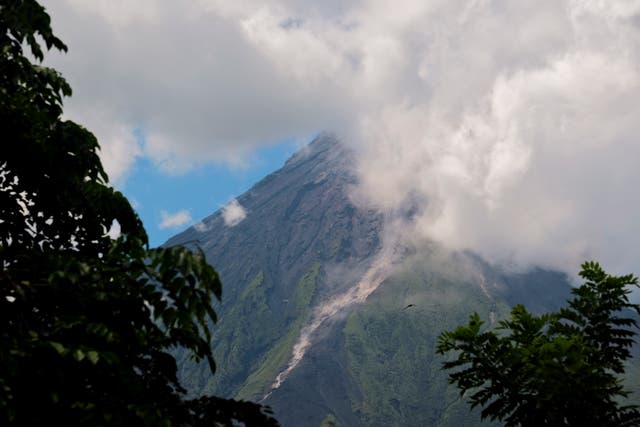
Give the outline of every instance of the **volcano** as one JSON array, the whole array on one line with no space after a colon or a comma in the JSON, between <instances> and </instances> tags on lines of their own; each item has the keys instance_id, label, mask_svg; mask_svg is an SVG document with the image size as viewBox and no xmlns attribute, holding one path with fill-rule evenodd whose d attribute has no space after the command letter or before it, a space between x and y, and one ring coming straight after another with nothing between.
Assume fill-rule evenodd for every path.
<instances>
[{"instance_id":1,"label":"volcano","mask_svg":"<svg viewBox=\"0 0 640 427\"><path fill-rule=\"evenodd\" d=\"M178 351L181 382L193 395L210 394L259 402L271 406L283 426L466 426L495 425L481 422L478 411L472 411L441 369L443 358L434 354L439 333L467 322L470 314L476 312L489 323L506 316L514 304L522 303L535 313L558 309L570 295L570 283L565 274L538 268L516 274L490 264L474 253L448 251L436 242L408 243L389 232L385 214L355 202L351 196L358 179L352 170L356 155L330 135L321 135L289 159L284 166L238 197L236 207L245 214L231 220L222 209L167 241L166 246L181 245L201 248L220 275L223 285L222 303L216 306L220 321L213 327L213 352L218 368L214 376L205 365L195 363ZM413 207L409 206L400 216L410 221Z\"/></svg>"}]
</instances>

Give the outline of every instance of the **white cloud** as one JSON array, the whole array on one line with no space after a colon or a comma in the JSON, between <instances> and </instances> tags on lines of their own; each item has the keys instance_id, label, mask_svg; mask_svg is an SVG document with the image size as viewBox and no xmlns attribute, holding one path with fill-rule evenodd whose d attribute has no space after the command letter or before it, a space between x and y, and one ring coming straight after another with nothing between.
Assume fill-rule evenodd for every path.
<instances>
[{"instance_id":1,"label":"white cloud","mask_svg":"<svg viewBox=\"0 0 640 427\"><path fill-rule=\"evenodd\" d=\"M97 137L100 144L100 155L104 168L108 175L112 185L118 186L126 181L127 176L137 158L142 155L142 150L133 133L133 127L122 122L110 111L99 111L92 109L72 110L70 119L79 123L91 131Z\"/></svg>"},{"instance_id":2,"label":"white cloud","mask_svg":"<svg viewBox=\"0 0 640 427\"><path fill-rule=\"evenodd\" d=\"M538 17L555 6L543 2L528 15L524 7L511 4L498 14L478 2L466 25L438 34L447 50L425 53L437 56L431 62L432 75L425 82L430 98L412 102L393 103L363 119L360 130L364 159L360 166L364 193L377 205L390 210L402 203L405 196L418 194L428 203L415 223L417 232L459 249L471 248L494 260L552 266L575 272L581 260L595 258L617 271L636 271L639 252L633 239L640 229L635 219L640 212L640 199L629 190L640 184L640 174L633 165L640 152L637 136L640 129L639 16L640 7L635 7L635 21L620 17L617 7L598 9L595 15L590 8L593 2L565 2L551 20ZM486 29L499 26L512 39L506 43L487 36ZM548 28L554 22L558 29Z\"/></svg>"},{"instance_id":3,"label":"white cloud","mask_svg":"<svg viewBox=\"0 0 640 427\"><path fill-rule=\"evenodd\" d=\"M80 118L101 137L108 167L117 176L125 176L132 157L149 155L166 171L182 171L198 163L216 160L239 162L255 147L286 137L303 138L320 130L333 131L360 151L361 196L389 212L406 202L407 195L426 204L414 224L416 233L449 243L454 248L471 248L493 259L550 265L575 271L580 260L594 256L612 269L635 270L640 253L634 238L639 234L640 199L634 192L640 181L636 160L640 157L640 2L628 0L540 0L536 1L434 0L327 2L193 0L185 2L48 0L55 29L70 46L69 54L50 60L68 76L75 92L65 111ZM139 148L128 136L135 127L143 130L147 143Z\"/></svg>"},{"instance_id":4,"label":"white cloud","mask_svg":"<svg viewBox=\"0 0 640 427\"><path fill-rule=\"evenodd\" d=\"M209 227L202 221L201 221L193 225L196 230L197 231L202 233L208 231L209 229Z\"/></svg>"},{"instance_id":5,"label":"white cloud","mask_svg":"<svg viewBox=\"0 0 640 427\"><path fill-rule=\"evenodd\" d=\"M253 16L228 15L202 1L174 2L143 1L139 2L108 1L49 0L44 2L52 16L54 29L69 46L69 54L49 56L48 62L61 70L74 87L74 96L65 102L65 113L96 132L104 148L123 161L120 172L114 166L109 169L122 173L129 165L127 155L117 156L125 147L116 137L100 129L140 129L147 138L141 154L150 156L168 171L184 171L196 164L211 161L241 162L255 147L289 138L306 138L341 118L346 112L345 108L335 109L339 90L326 91L324 87L309 87L301 80L292 82L284 64L279 64L245 28L244 22Z\"/></svg>"},{"instance_id":6,"label":"white cloud","mask_svg":"<svg viewBox=\"0 0 640 427\"><path fill-rule=\"evenodd\" d=\"M168 213L168 212L164 210L160 212L161 217L161 221L159 225L158 224L159 229L174 228L178 228L186 225L192 222L191 216L187 210L182 210L173 214Z\"/></svg>"},{"instance_id":7,"label":"white cloud","mask_svg":"<svg viewBox=\"0 0 640 427\"><path fill-rule=\"evenodd\" d=\"M239 203L235 198L226 205L221 209L221 212L225 225L229 227L233 227L239 224L243 220L245 219L247 215L246 211Z\"/></svg>"},{"instance_id":8,"label":"white cloud","mask_svg":"<svg viewBox=\"0 0 640 427\"><path fill-rule=\"evenodd\" d=\"M117 239L120 237L121 233L121 227L120 223L116 220L113 220L113 221L110 228L106 234L112 239Z\"/></svg>"}]
</instances>

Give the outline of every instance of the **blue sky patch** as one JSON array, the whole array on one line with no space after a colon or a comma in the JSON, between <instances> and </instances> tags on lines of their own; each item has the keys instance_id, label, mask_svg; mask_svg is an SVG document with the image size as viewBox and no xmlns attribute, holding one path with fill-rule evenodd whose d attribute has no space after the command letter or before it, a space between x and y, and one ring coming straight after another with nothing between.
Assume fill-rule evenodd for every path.
<instances>
[{"instance_id":1,"label":"blue sky patch","mask_svg":"<svg viewBox=\"0 0 640 427\"><path fill-rule=\"evenodd\" d=\"M179 175L166 175L159 170L149 157L141 157L136 163L123 185L119 188L131 202L141 218L149 236L151 246L158 246L174 235L216 211L224 205L247 190L260 179L283 166L284 162L296 151L297 143L290 141L286 141L281 143L256 150L246 167L230 166L224 163L217 163L202 165L186 173Z\"/></svg>"}]
</instances>

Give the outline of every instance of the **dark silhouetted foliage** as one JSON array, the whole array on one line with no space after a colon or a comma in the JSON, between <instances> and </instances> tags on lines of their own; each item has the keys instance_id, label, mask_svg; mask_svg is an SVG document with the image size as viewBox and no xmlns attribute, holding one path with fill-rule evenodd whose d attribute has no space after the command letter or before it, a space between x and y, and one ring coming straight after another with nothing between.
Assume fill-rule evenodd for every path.
<instances>
[{"instance_id":1,"label":"dark silhouetted foliage","mask_svg":"<svg viewBox=\"0 0 640 427\"><path fill-rule=\"evenodd\" d=\"M34 0L0 0L0 129L2 137L2 154L0 158L0 417L0 425L141 425L158 426L251 425L278 425L267 410L255 404L210 397L188 400L178 380L176 363L170 352L175 347L187 348L196 360L206 360L214 370L209 324L217 319L210 302L221 295L221 285L215 270L207 264L203 254L179 248L150 249L143 225L125 197L110 186L97 153L100 145L89 131L70 121L61 120L63 97L72 94L68 84L55 70L39 65L47 49L67 50L65 44L53 35L46 10ZM113 240L106 233L116 221L122 230L119 238ZM22 50L28 48L36 64Z\"/></svg>"},{"instance_id":2,"label":"dark silhouetted foliage","mask_svg":"<svg viewBox=\"0 0 640 427\"><path fill-rule=\"evenodd\" d=\"M444 368L450 370L449 381L457 385L463 395L469 397L472 407L482 406L482 418L504 421L506 426L640 426L640 412L637 406L631 405L624 406L623 401L630 394L622 387L620 375L624 373L625 363L631 356L637 322L633 312L640 313L640 306L629 302L630 287L638 285L637 278L630 275L618 277L606 274L597 263L588 262L582 265L581 277L587 282L572 291L574 296L560 312L536 316L531 314L521 304L513 308L510 319L501 321L497 328L487 330L477 314L472 315L469 324L440 335L437 352L441 354L452 352L453 359L444 363Z\"/></svg>"}]
</instances>

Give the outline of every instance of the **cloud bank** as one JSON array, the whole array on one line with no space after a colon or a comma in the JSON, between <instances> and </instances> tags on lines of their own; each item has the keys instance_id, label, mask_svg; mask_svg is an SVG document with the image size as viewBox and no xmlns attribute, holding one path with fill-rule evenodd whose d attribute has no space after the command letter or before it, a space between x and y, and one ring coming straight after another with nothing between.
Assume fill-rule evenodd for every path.
<instances>
[{"instance_id":1,"label":"cloud bank","mask_svg":"<svg viewBox=\"0 0 640 427\"><path fill-rule=\"evenodd\" d=\"M180 171L205 161L238 162L255 147L290 137L304 139L320 130L332 130L360 152L358 199L392 213L407 202L419 205L411 233L445 242L454 249L472 249L491 259L525 265L535 263L575 271L583 258L596 258L613 270L637 271L640 206L638 160L640 156L640 0L546 0L530 1L488 0L324 1L242 1L192 0L187 2L46 0L55 27L70 48L69 54L50 61L66 74L75 90L66 113L95 130L104 145L103 157L112 177L125 176L134 156L147 155L166 171ZM139 127L146 139L141 146L129 135Z\"/></svg>"}]
</instances>

